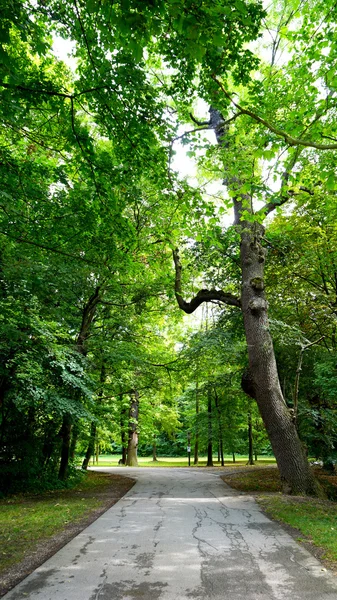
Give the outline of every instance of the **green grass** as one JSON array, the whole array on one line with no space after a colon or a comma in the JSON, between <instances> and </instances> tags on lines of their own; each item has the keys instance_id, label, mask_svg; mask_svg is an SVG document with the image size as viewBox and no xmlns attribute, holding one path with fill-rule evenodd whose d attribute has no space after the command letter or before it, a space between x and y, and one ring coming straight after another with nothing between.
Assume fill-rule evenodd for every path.
<instances>
[{"instance_id":1,"label":"green grass","mask_svg":"<svg viewBox=\"0 0 337 600\"><path fill-rule=\"evenodd\" d=\"M268 515L299 530L311 541L317 546L324 549L323 558L333 561L337 564L337 504L329 501L320 501L312 498L284 497L272 496L264 497L260 496L258 501Z\"/></svg>"},{"instance_id":2,"label":"green grass","mask_svg":"<svg viewBox=\"0 0 337 600\"><path fill-rule=\"evenodd\" d=\"M138 457L138 463L140 467L188 467L188 457L159 457L157 462L153 462L151 455L147 457ZM122 455L100 455L98 462L90 460L90 466L118 466L118 462ZM231 455L225 456L225 465L238 467L247 464L248 456L242 456L236 457L236 462L233 463ZM275 459L272 457L258 457L258 464L270 464L275 463ZM200 456L198 466L201 467L205 467L207 463L207 456ZM213 457L215 467L222 465L217 461L217 457ZM191 466L193 466L193 456L191 456ZM78 464L82 464L80 460Z\"/></svg>"},{"instance_id":3,"label":"green grass","mask_svg":"<svg viewBox=\"0 0 337 600\"><path fill-rule=\"evenodd\" d=\"M103 474L93 473L88 473L81 483L71 490L59 490L37 496L20 494L0 501L0 575L13 565L21 561L27 553L34 552L39 543L43 542L64 529L70 523L76 523L103 504L99 495L112 486L112 478ZM121 484L125 486L125 478Z\"/></svg>"},{"instance_id":4,"label":"green grass","mask_svg":"<svg viewBox=\"0 0 337 600\"><path fill-rule=\"evenodd\" d=\"M333 568L337 568L337 502L305 497L296 497L281 495L281 489L280 480L277 468L261 469L250 467L251 471L227 475L222 477L224 481L234 488L248 493L257 492L256 500L270 517L295 528L300 531L303 538L297 538L301 541L308 541L321 549L321 558L326 559ZM316 468L315 473L330 498L337 499L337 476L328 476L322 471ZM268 496L263 495L267 492Z\"/></svg>"}]
</instances>

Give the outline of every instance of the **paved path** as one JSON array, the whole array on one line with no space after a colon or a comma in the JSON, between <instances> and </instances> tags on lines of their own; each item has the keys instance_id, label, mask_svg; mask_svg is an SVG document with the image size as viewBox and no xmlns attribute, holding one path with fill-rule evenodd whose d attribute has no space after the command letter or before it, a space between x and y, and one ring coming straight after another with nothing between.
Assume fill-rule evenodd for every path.
<instances>
[{"instance_id":1,"label":"paved path","mask_svg":"<svg viewBox=\"0 0 337 600\"><path fill-rule=\"evenodd\" d=\"M337 600L337 578L323 569L321 565L278 526L263 515L252 498L244 496L224 485L217 474L202 469L142 469L106 468L105 471L123 473L137 478L137 483L126 496L4 597L7 600L231 600Z\"/></svg>"}]
</instances>

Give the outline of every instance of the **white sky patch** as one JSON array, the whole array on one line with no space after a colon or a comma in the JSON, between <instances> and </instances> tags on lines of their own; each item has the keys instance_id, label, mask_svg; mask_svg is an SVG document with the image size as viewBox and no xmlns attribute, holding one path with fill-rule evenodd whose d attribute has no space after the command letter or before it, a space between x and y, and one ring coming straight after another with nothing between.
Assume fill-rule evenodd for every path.
<instances>
[{"instance_id":1,"label":"white sky patch","mask_svg":"<svg viewBox=\"0 0 337 600\"><path fill-rule=\"evenodd\" d=\"M59 36L53 36L53 53L57 59L63 61L74 73L77 67L77 61L74 55L76 45L74 41L62 38Z\"/></svg>"}]
</instances>

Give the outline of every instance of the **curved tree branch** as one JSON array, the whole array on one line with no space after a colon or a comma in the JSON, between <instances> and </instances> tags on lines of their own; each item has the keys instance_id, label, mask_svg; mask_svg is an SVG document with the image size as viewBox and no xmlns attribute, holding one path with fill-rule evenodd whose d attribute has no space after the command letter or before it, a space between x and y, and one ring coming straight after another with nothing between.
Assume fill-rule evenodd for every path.
<instances>
[{"instance_id":1,"label":"curved tree branch","mask_svg":"<svg viewBox=\"0 0 337 600\"><path fill-rule=\"evenodd\" d=\"M188 302L182 298L181 281L182 267L179 254L179 250L177 248L172 251L175 268L175 295L180 309L189 314L193 313L202 303L216 300L225 304L241 308L241 302L239 298L230 293L227 293L222 290L217 290L213 289L209 290L205 289L198 292L195 297Z\"/></svg>"}]
</instances>

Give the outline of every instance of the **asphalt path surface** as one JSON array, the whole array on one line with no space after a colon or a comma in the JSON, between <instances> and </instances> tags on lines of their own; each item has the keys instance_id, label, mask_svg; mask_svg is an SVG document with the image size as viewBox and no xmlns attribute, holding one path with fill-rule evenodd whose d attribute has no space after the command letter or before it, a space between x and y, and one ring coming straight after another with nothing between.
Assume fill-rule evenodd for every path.
<instances>
[{"instance_id":1,"label":"asphalt path surface","mask_svg":"<svg viewBox=\"0 0 337 600\"><path fill-rule=\"evenodd\" d=\"M337 600L337 578L323 568L319 562L293 540L281 527L264 516L252 498L235 491L225 485L216 473L205 469L151 468L138 469L118 467L99 469L108 472L124 473L137 479L136 485L115 505L5 596L5 600L221 600Z\"/></svg>"}]
</instances>

